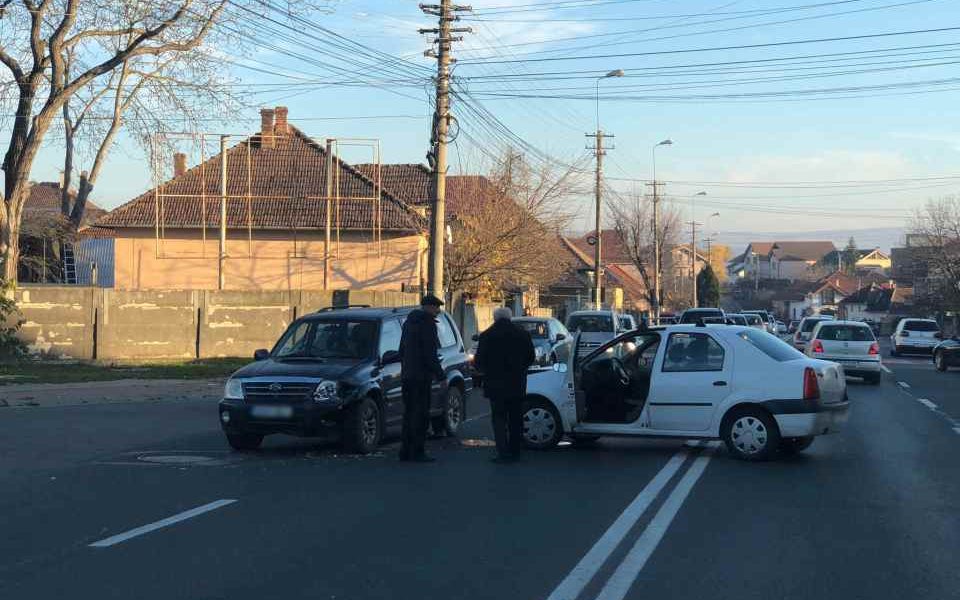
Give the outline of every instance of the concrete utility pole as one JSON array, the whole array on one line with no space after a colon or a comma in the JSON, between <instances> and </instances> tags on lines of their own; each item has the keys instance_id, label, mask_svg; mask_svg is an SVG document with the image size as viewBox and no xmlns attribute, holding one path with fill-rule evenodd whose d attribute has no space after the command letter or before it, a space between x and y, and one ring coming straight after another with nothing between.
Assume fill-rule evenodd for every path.
<instances>
[{"instance_id":1,"label":"concrete utility pole","mask_svg":"<svg viewBox=\"0 0 960 600\"><path fill-rule=\"evenodd\" d=\"M330 279L331 230L332 226L332 204L334 169L333 146L333 139L328 138L326 141L326 155L325 220L324 256L323 265L324 269L323 278L323 290L329 289Z\"/></svg>"},{"instance_id":2,"label":"concrete utility pole","mask_svg":"<svg viewBox=\"0 0 960 600\"><path fill-rule=\"evenodd\" d=\"M594 290L593 299L596 309L601 309L603 300L602 293L603 270L602 261L602 173L603 157L606 153L604 146L604 139L615 137L605 134L598 128L595 133L585 135L594 138L594 146L587 148L594 151L596 160L595 171L595 232L594 255Z\"/></svg>"},{"instance_id":3,"label":"concrete utility pole","mask_svg":"<svg viewBox=\"0 0 960 600\"><path fill-rule=\"evenodd\" d=\"M665 146L671 146L673 143L671 139L666 139L652 146L652 155L653 177L652 181L653 195L653 234L654 256L654 313L655 323L659 324L660 320L662 298L661 285L661 252L659 214L659 184L656 178L656 151L658 147Z\"/></svg>"},{"instance_id":4,"label":"concrete utility pole","mask_svg":"<svg viewBox=\"0 0 960 600\"><path fill-rule=\"evenodd\" d=\"M452 42L462 41L462 37L453 37L452 33L472 32L472 28L454 28L450 25L460 17L454 13L461 11L471 11L472 7L452 4L451 0L442 0L439 5L420 4L419 8L426 14L439 17L439 28L419 29L420 34L436 34L437 50L429 49L423 54L437 59L436 96L435 109L431 131L431 149L426 156L433 171L433 198L431 216L428 267L428 289L431 294L442 298L444 292L445 191L447 164L448 131L451 118L449 93L450 75L450 64L456 61L451 56Z\"/></svg>"},{"instance_id":5,"label":"concrete utility pole","mask_svg":"<svg viewBox=\"0 0 960 600\"><path fill-rule=\"evenodd\" d=\"M696 248L696 228L699 223L692 221L689 223L691 226L691 265L692 287L692 303L691 305L694 309L698 307L698 289L696 266L697 255Z\"/></svg>"},{"instance_id":6,"label":"concrete utility pole","mask_svg":"<svg viewBox=\"0 0 960 600\"><path fill-rule=\"evenodd\" d=\"M227 160L227 144L228 136L220 135L220 144L221 176L220 194L221 196L220 217L220 223L218 257L218 289L221 290L225 289L225 263L227 251L226 243L227 235L227 177L228 173Z\"/></svg>"}]
</instances>

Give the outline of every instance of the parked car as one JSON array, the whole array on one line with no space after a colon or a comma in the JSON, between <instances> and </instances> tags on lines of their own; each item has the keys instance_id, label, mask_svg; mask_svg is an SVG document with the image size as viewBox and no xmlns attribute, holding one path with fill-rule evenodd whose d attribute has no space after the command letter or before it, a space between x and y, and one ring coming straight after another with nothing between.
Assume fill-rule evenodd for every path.
<instances>
[{"instance_id":1,"label":"parked car","mask_svg":"<svg viewBox=\"0 0 960 600\"><path fill-rule=\"evenodd\" d=\"M237 450L256 449L266 435L281 433L304 437L335 434L340 436L345 447L352 452L368 453L376 449L383 437L391 430L399 430L402 423L401 370L399 348L402 324L413 308L366 308L326 309L297 319L287 329L272 350L256 350L254 362L236 371L226 383L224 397L219 404L220 423L230 445ZM448 314L442 312L437 319L441 347L439 353L446 380L434 384L430 416L433 433L456 434L466 415L466 395L472 386L462 337Z\"/></svg>"},{"instance_id":2,"label":"parked car","mask_svg":"<svg viewBox=\"0 0 960 600\"><path fill-rule=\"evenodd\" d=\"M810 357L839 363L843 368L845 374L863 378L867 383L876 384L881 383L882 371L879 345L869 325L861 322L829 320L818 322L813 331L805 352Z\"/></svg>"},{"instance_id":3,"label":"parked car","mask_svg":"<svg viewBox=\"0 0 960 600\"><path fill-rule=\"evenodd\" d=\"M791 320L788 326L787 333L791 335L795 334L800 323L800 321L798 320Z\"/></svg>"},{"instance_id":4,"label":"parked car","mask_svg":"<svg viewBox=\"0 0 960 600\"><path fill-rule=\"evenodd\" d=\"M834 320L832 316L810 316L803 318L797 328L793 338L793 345L801 352L805 351L807 342L810 340L813 330L820 321L829 320Z\"/></svg>"},{"instance_id":5,"label":"parked car","mask_svg":"<svg viewBox=\"0 0 960 600\"><path fill-rule=\"evenodd\" d=\"M672 313L661 313L659 325L668 325L677 324L679 321L679 317Z\"/></svg>"},{"instance_id":6,"label":"parked car","mask_svg":"<svg viewBox=\"0 0 960 600\"><path fill-rule=\"evenodd\" d=\"M767 325L760 315L753 313L744 313L744 317L748 326L755 328L762 331L768 331Z\"/></svg>"},{"instance_id":7,"label":"parked car","mask_svg":"<svg viewBox=\"0 0 960 600\"><path fill-rule=\"evenodd\" d=\"M726 320L726 324L730 325L749 326L749 324L746 315L733 313L727 313L725 316Z\"/></svg>"},{"instance_id":8,"label":"parked car","mask_svg":"<svg viewBox=\"0 0 960 600\"><path fill-rule=\"evenodd\" d=\"M787 325L782 321L775 321L776 329L776 333L779 335L787 335L788 331Z\"/></svg>"},{"instance_id":9,"label":"parked car","mask_svg":"<svg viewBox=\"0 0 960 600\"><path fill-rule=\"evenodd\" d=\"M530 333L536 353L537 364L546 366L558 362L565 362L568 358L573 340L571 334L557 319L545 317L514 317L512 321Z\"/></svg>"},{"instance_id":10,"label":"parked car","mask_svg":"<svg viewBox=\"0 0 960 600\"><path fill-rule=\"evenodd\" d=\"M596 347L624 332L617 312L612 310L586 310L572 312L567 318L566 327L569 332L579 333L579 345L582 350L591 350Z\"/></svg>"},{"instance_id":11,"label":"parked car","mask_svg":"<svg viewBox=\"0 0 960 600\"><path fill-rule=\"evenodd\" d=\"M775 327L774 325L775 321L768 311L764 310L742 310L742 314L753 314L758 315L761 319L767 332L775 333Z\"/></svg>"},{"instance_id":12,"label":"parked car","mask_svg":"<svg viewBox=\"0 0 960 600\"><path fill-rule=\"evenodd\" d=\"M941 341L933 350L933 359L936 369L941 372L945 371L952 366L960 366L960 336L955 335L951 338Z\"/></svg>"},{"instance_id":13,"label":"parked car","mask_svg":"<svg viewBox=\"0 0 960 600\"><path fill-rule=\"evenodd\" d=\"M933 319L906 318L899 321L893 333L890 337L891 346L890 353L892 357L903 353L912 352L931 352L940 342L941 336L939 324Z\"/></svg>"},{"instance_id":14,"label":"parked car","mask_svg":"<svg viewBox=\"0 0 960 600\"><path fill-rule=\"evenodd\" d=\"M524 444L537 450L555 446L565 434L576 443L592 441L602 436L662 437L723 439L732 455L745 460L760 460L803 450L813 442L815 436L839 430L847 420L849 407L842 367L835 363L808 358L781 340L753 328L738 326L713 327L675 324L626 333L584 354L577 348L568 364L556 364L554 368L530 372L523 409Z\"/></svg>"},{"instance_id":15,"label":"parked car","mask_svg":"<svg viewBox=\"0 0 960 600\"><path fill-rule=\"evenodd\" d=\"M723 310L718 308L691 308L683 311L679 320L679 324L697 324L701 319L706 323L725 323L725 314Z\"/></svg>"},{"instance_id":16,"label":"parked car","mask_svg":"<svg viewBox=\"0 0 960 600\"><path fill-rule=\"evenodd\" d=\"M622 331L632 331L637 329L638 327L636 320L632 315L626 314L620 314L620 325Z\"/></svg>"}]
</instances>

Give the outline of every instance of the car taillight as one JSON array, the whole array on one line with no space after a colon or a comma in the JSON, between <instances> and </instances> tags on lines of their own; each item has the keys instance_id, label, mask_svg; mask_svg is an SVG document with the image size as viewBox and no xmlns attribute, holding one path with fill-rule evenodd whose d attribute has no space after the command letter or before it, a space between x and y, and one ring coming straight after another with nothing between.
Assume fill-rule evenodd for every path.
<instances>
[{"instance_id":1,"label":"car taillight","mask_svg":"<svg viewBox=\"0 0 960 600\"><path fill-rule=\"evenodd\" d=\"M820 398L819 384L815 370L811 367L807 367L804 372L803 399L806 400L816 400Z\"/></svg>"},{"instance_id":2,"label":"car taillight","mask_svg":"<svg viewBox=\"0 0 960 600\"><path fill-rule=\"evenodd\" d=\"M815 353L823 353L824 349L822 344L820 340L814 340L814 341L812 345L812 351Z\"/></svg>"},{"instance_id":3,"label":"car taillight","mask_svg":"<svg viewBox=\"0 0 960 600\"><path fill-rule=\"evenodd\" d=\"M869 351L869 355L878 355L879 353L879 346L877 342L875 342L871 344Z\"/></svg>"}]
</instances>

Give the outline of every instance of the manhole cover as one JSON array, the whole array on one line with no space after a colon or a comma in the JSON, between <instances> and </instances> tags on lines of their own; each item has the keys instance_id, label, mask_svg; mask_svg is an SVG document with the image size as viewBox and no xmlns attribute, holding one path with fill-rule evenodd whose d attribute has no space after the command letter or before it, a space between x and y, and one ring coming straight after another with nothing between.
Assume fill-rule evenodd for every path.
<instances>
[{"instance_id":1,"label":"manhole cover","mask_svg":"<svg viewBox=\"0 0 960 600\"><path fill-rule=\"evenodd\" d=\"M145 462L165 464L182 465L211 464L212 463L221 462L219 459L211 457L195 455L148 455L144 456L139 456L138 459Z\"/></svg>"}]
</instances>

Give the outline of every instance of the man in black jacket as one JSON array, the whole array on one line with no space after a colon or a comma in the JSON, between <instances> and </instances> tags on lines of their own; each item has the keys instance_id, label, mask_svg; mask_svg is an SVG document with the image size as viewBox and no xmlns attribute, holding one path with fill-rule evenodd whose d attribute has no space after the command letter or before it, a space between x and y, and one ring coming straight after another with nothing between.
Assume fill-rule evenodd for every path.
<instances>
[{"instance_id":1,"label":"man in black jacket","mask_svg":"<svg viewBox=\"0 0 960 600\"><path fill-rule=\"evenodd\" d=\"M435 459L425 454L425 443L431 399L431 387L434 380L442 381L445 375L438 356L440 346L436 318L444 302L432 295L425 295L421 301L421 308L410 313L404 323L399 350L401 357L402 392L404 407L400 461L431 462Z\"/></svg>"},{"instance_id":2,"label":"man in black jacket","mask_svg":"<svg viewBox=\"0 0 960 600\"><path fill-rule=\"evenodd\" d=\"M476 364L483 375L483 386L486 396L491 402L493 427L498 455L494 462L511 462L517 459L523 448L522 402L526 392L527 369L535 362L535 352L530 333L512 322L512 314L509 308L501 307L494 311L494 324L479 336L475 359Z\"/></svg>"}]
</instances>

